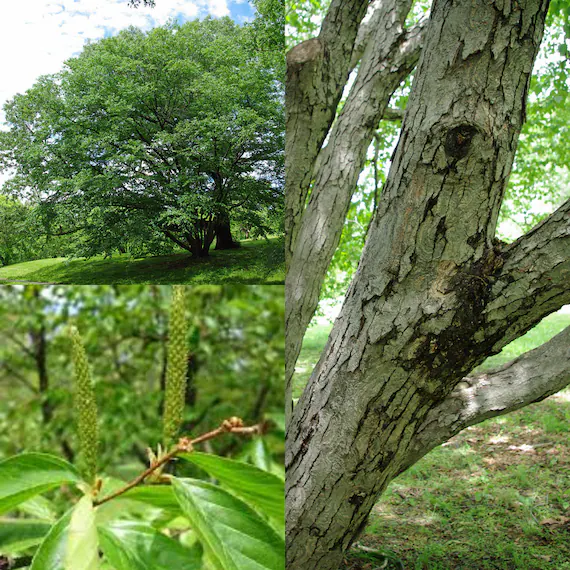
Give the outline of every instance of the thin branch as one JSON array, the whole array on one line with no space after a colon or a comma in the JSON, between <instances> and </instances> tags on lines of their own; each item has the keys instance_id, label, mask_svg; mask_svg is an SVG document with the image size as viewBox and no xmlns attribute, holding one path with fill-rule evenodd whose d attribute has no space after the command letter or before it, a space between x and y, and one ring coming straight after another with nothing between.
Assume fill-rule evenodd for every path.
<instances>
[{"instance_id":1,"label":"thin branch","mask_svg":"<svg viewBox=\"0 0 570 570\"><path fill-rule=\"evenodd\" d=\"M36 394L38 393L38 389L26 378L17 371L10 366L7 362L0 362L0 366L4 368L12 377L20 382L27 387L31 391Z\"/></svg>"},{"instance_id":2,"label":"thin branch","mask_svg":"<svg viewBox=\"0 0 570 570\"><path fill-rule=\"evenodd\" d=\"M148 477L158 469L173 459L179 454L185 452L192 452L194 445L213 439L223 434L230 433L241 435L251 435L264 433L266 427L262 424L245 427L241 419L235 417L223 421L221 425L217 428L193 439L185 438L181 438L178 443L172 450L155 461L147 469L126 485L102 499L93 501L93 506L98 506L107 502L121 495L142 483Z\"/></svg>"},{"instance_id":3,"label":"thin branch","mask_svg":"<svg viewBox=\"0 0 570 570\"><path fill-rule=\"evenodd\" d=\"M386 108L382 116L382 120L391 121L399 121L403 120L404 115L405 111L401 109L393 108Z\"/></svg>"}]
</instances>

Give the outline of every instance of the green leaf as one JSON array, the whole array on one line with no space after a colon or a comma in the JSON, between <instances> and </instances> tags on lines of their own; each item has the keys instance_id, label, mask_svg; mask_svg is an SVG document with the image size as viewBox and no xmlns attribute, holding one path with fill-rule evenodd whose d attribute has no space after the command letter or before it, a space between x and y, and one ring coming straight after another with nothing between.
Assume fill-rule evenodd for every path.
<instances>
[{"instance_id":1,"label":"green leaf","mask_svg":"<svg viewBox=\"0 0 570 570\"><path fill-rule=\"evenodd\" d=\"M210 475L219 481L221 485L270 518L280 529L284 528L285 500L284 481L275 475L248 464L209 454L194 452L189 454L181 454L182 457L200 467Z\"/></svg>"},{"instance_id":2,"label":"green leaf","mask_svg":"<svg viewBox=\"0 0 570 570\"><path fill-rule=\"evenodd\" d=\"M48 490L66 483L77 483L81 481L80 475L71 464L55 456L37 453L29 453L12 457L0 463L0 514L10 510L17 505L26 501L32 497Z\"/></svg>"},{"instance_id":3,"label":"green leaf","mask_svg":"<svg viewBox=\"0 0 570 570\"><path fill-rule=\"evenodd\" d=\"M53 526L42 542L39 548L34 556L30 570L65 570L64 563L68 533L69 524L71 519L72 510L70 510Z\"/></svg>"},{"instance_id":4,"label":"green leaf","mask_svg":"<svg viewBox=\"0 0 570 570\"><path fill-rule=\"evenodd\" d=\"M49 531L52 525L46 521L27 519L0 519L0 552L7 554L14 554L25 550L40 543L44 537Z\"/></svg>"},{"instance_id":5,"label":"green leaf","mask_svg":"<svg viewBox=\"0 0 570 570\"><path fill-rule=\"evenodd\" d=\"M122 495L122 499L129 499L142 502L152 506L157 507L176 514L181 514L180 506L170 485L153 485L151 486L138 486L133 488Z\"/></svg>"},{"instance_id":6,"label":"green leaf","mask_svg":"<svg viewBox=\"0 0 570 570\"><path fill-rule=\"evenodd\" d=\"M30 570L96 570L98 566L98 539L95 524L95 516L90 497L85 496L53 526L41 544L33 559Z\"/></svg>"},{"instance_id":7,"label":"green leaf","mask_svg":"<svg viewBox=\"0 0 570 570\"><path fill-rule=\"evenodd\" d=\"M133 522L120 521L98 527L103 552L115 570L200 570L202 566L202 550L200 545L190 548L184 546L147 525Z\"/></svg>"},{"instance_id":8,"label":"green leaf","mask_svg":"<svg viewBox=\"0 0 570 570\"><path fill-rule=\"evenodd\" d=\"M38 495L18 505L17 510L32 516L33 517L54 523L57 519L57 512L55 507L51 501L40 495Z\"/></svg>"},{"instance_id":9,"label":"green leaf","mask_svg":"<svg viewBox=\"0 0 570 570\"><path fill-rule=\"evenodd\" d=\"M65 570L97 570L99 566L98 545L98 536L95 521L95 513L90 496L83 496L75 506L72 514L68 530L68 534L65 558Z\"/></svg>"},{"instance_id":10,"label":"green leaf","mask_svg":"<svg viewBox=\"0 0 570 570\"><path fill-rule=\"evenodd\" d=\"M172 478L175 493L182 508L190 520L204 547L209 560L216 570L281 570L285 568L285 549L284 542L274 530L249 506L226 491L207 482L191 479L182 479Z\"/></svg>"}]
</instances>

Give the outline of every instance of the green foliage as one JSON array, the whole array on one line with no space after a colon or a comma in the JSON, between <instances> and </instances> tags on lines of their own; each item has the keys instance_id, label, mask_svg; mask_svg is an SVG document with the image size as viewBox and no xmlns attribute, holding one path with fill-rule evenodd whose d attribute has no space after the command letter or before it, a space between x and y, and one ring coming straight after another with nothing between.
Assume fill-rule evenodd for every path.
<instances>
[{"instance_id":1,"label":"green foliage","mask_svg":"<svg viewBox=\"0 0 570 570\"><path fill-rule=\"evenodd\" d=\"M37 203L49 228L60 227L64 233L78 232L75 239L76 253L84 255L122 251L164 253L175 244L199 256L206 256L223 220L245 218L255 224L256 214L282 212L283 118L281 72L275 53L282 59L274 27L260 28L259 33L272 38L271 57L258 57L256 25L241 28L227 17L158 27L147 33L130 27L116 36L86 45L81 55L67 61L65 69L54 75L41 77L31 89L6 104L5 109L9 131L0 135L1 164L17 172L8 189ZM272 7L271 2L264 2L263 9Z\"/></svg>"},{"instance_id":2,"label":"green foliage","mask_svg":"<svg viewBox=\"0 0 570 570\"><path fill-rule=\"evenodd\" d=\"M203 545L209 562L217 570L279 570L285 568L285 542L245 503L211 483L193 479L174 479L173 483L175 494L184 512L191 522Z\"/></svg>"},{"instance_id":3,"label":"green foliage","mask_svg":"<svg viewBox=\"0 0 570 570\"><path fill-rule=\"evenodd\" d=\"M99 566L98 541L95 514L91 497L84 495L77 503L73 509L67 533L67 538L65 547L64 570L97 570Z\"/></svg>"},{"instance_id":4,"label":"green foliage","mask_svg":"<svg viewBox=\"0 0 570 570\"><path fill-rule=\"evenodd\" d=\"M74 510L70 509L50 530L38 548L33 558L30 570L71 570L65 567L66 553L66 548L69 535L69 527L71 518Z\"/></svg>"},{"instance_id":5,"label":"green foliage","mask_svg":"<svg viewBox=\"0 0 570 570\"><path fill-rule=\"evenodd\" d=\"M188 453L161 474L159 486L151 478L127 492L99 504L146 469L141 453L161 440L161 378L165 378L173 321L186 314L187 327L176 324L184 339L180 345L189 363L183 413L183 434L195 434L215 426L237 412L250 424L282 413L283 373L283 288L249 286L185 288L172 295L172 287L67 287L45 288L31 286L25 289L5 287L0 291L0 382L5 382L11 397L0 403L0 451L36 448L50 449L51 454L25 453L0 462L0 512L10 513L5 526L0 523L0 555L33 556L31 570L159 570L163 568L281 570L284 566L283 518L284 506L283 479L272 472L282 470L283 432L278 426L262 437L244 441L243 436L227 434L209 442L208 453ZM77 350L80 361L79 376L84 377L88 358L100 411L101 458L99 470L101 488L89 486L72 465L52 453L71 453L75 463L77 442L74 432L70 388L71 366L67 324L71 316L83 335L83 347ZM46 331L46 364L51 383L41 395L35 392L36 363L25 346L28 338ZM42 402L50 405L51 417L42 416ZM222 552L211 547L220 540L229 547ZM243 462L255 456L264 469ZM220 484L205 483L196 477L215 478ZM14 371L21 381L14 386Z\"/></svg>"},{"instance_id":6,"label":"green foliage","mask_svg":"<svg viewBox=\"0 0 570 570\"><path fill-rule=\"evenodd\" d=\"M285 518L285 513L283 497L285 492L283 480L252 465L208 454L194 452L190 454L182 454L181 457L200 467L221 484L225 488L232 492L266 515L280 530L284 530Z\"/></svg>"},{"instance_id":7,"label":"green foliage","mask_svg":"<svg viewBox=\"0 0 570 570\"><path fill-rule=\"evenodd\" d=\"M163 442L166 448L176 439L183 420L188 363L187 335L188 329L185 312L185 286L173 286L173 298L170 312L168 354L168 362L166 372L163 429Z\"/></svg>"},{"instance_id":8,"label":"green foliage","mask_svg":"<svg viewBox=\"0 0 570 570\"><path fill-rule=\"evenodd\" d=\"M122 521L116 521L99 527L99 533L101 548L109 561L116 570L172 570L180 568L187 570L202 570L202 549L200 543L196 543L192 548L185 547L178 542L164 535L149 525L134 522Z\"/></svg>"},{"instance_id":9,"label":"green foliage","mask_svg":"<svg viewBox=\"0 0 570 570\"><path fill-rule=\"evenodd\" d=\"M59 238L52 236L48 238L45 234L45 229L39 208L10 197L0 195L0 237L0 266L5 266L40 257L50 257L57 251L64 253L68 251L63 245Z\"/></svg>"},{"instance_id":10,"label":"green foliage","mask_svg":"<svg viewBox=\"0 0 570 570\"><path fill-rule=\"evenodd\" d=\"M121 513L116 511L115 516L101 516L91 497L85 494L54 526L40 521L13 521L0 531L0 548L7 553L27 551L41 541L33 558L31 570L95 570L100 567L99 548L115 570L157 570L183 567L198 570L203 568L202 549L205 553L204 560L218 570L284 570L284 540L264 519L274 517L277 512L284 512L284 484L276 484L267 473L240 463L202 455L202 461L198 461L210 474L220 474L230 492L210 483L194 479L171 477L172 487L159 488L141 487L130 492L129 498L165 507L164 499L155 500L167 490L170 502L176 502L181 513L199 540L190 547L164 535L151 525L138 521L121 520ZM30 483L25 463L18 456L10 460L13 477L23 476L22 488ZM0 493L7 495L10 491L10 479L2 478L0 482ZM25 495L39 492L36 486L27 488L27 493L20 493L19 500L23 500ZM44 456L45 462L51 461L55 465L59 461L56 457ZM19 528L23 533L16 537L14 533ZM81 488L81 481L73 480Z\"/></svg>"},{"instance_id":11,"label":"green foliage","mask_svg":"<svg viewBox=\"0 0 570 570\"><path fill-rule=\"evenodd\" d=\"M66 483L77 483L80 479L79 475L72 465L61 459L49 455L36 453L25 453L5 460L0 463L0 514L9 511L19 504L24 502L34 496Z\"/></svg>"},{"instance_id":12,"label":"green foliage","mask_svg":"<svg viewBox=\"0 0 570 570\"><path fill-rule=\"evenodd\" d=\"M331 1L329 0L297 0L287 3L286 21L287 25L287 41L288 47L292 47L302 41L316 36L320 27L321 22Z\"/></svg>"},{"instance_id":13,"label":"green foliage","mask_svg":"<svg viewBox=\"0 0 570 570\"><path fill-rule=\"evenodd\" d=\"M3 518L0 523L0 552L7 554L14 554L35 546L40 543L49 530L52 525L46 521L30 519L7 519Z\"/></svg>"}]
</instances>

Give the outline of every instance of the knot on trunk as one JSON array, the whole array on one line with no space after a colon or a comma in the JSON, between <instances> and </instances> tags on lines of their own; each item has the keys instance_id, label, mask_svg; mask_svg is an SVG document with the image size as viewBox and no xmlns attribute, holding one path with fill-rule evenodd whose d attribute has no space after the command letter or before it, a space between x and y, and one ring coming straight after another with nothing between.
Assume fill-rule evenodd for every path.
<instances>
[{"instance_id":1,"label":"knot on trunk","mask_svg":"<svg viewBox=\"0 0 570 570\"><path fill-rule=\"evenodd\" d=\"M461 159L468 155L471 145L472 139L478 130L475 126L467 124L463 124L448 130L447 133L444 147L447 156L457 159Z\"/></svg>"},{"instance_id":2,"label":"knot on trunk","mask_svg":"<svg viewBox=\"0 0 570 570\"><path fill-rule=\"evenodd\" d=\"M290 49L286 56L286 59L288 68L298 68L303 66L304 64L315 61L321 57L323 52L323 46L318 38L311 38L311 39L304 41Z\"/></svg>"}]
</instances>

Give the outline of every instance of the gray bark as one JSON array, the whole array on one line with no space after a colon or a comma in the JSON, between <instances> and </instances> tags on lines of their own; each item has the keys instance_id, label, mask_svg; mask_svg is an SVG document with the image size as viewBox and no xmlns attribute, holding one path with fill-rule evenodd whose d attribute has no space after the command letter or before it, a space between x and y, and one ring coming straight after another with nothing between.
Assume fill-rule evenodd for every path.
<instances>
[{"instance_id":1,"label":"gray bark","mask_svg":"<svg viewBox=\"0 0 570 570\"><path fill-rule=\"evenodd\" d=\"M408 31L402 26L412 3L407 0L383 0L376 3L371 19L375 26L366 36L368 46L363 52L358 74L342 110L331 130L328 143L320 152L310 199L305 210L297 216L296 235L290 237L293 248L289 256L286 283L286 401L291 403L291 380L304 333L317 307L323 279L339 241L352 196L357 186L358 177L364 166L367 152L378 124L385 112L391 97L397 87L416 65L421 47L423 26L419 25ZM296 171L302 166L296 163L289 167ZM295 139L294 133L290 133L291 140Z\"/></svg>"},{"instance_id":2,"label":"gray bark","mask_svg":"<svg viewBox=\"0 0 570 570\"><path fill-rule=\"evenodd\" d=\"M286 196L285 210L286 240L286 260L290 257L297 234L298 226L308 193L314 162L331 125L349 73L353 49L360 23L366 12L369 0L332 0L318 37L305 41L291 49L287 55L286 100L286 132L285 157L286 178L285 182Z\"/></svg>"},{"instance_id":3,"label":"gray bark","mask_svg":"<svg viewBox=\"0 0 570 570\"><path fill-rule=\"evenodd\" d=\"M494 241L497 218L522 124L530 74L542 35L548 0L523 0L515 4L502 2L435 0L395 156L358 269L320 361L294 411L287 433L287 568L334 570L366 521L372 507L389 482L423 452L418 443L427 423L449 398L456 400L454 389L478 364L570 300L570 289L565 286L569 272L570 226L567 203L544 223L509 247ZM345 163L322 161L317 176L332 177ZM558 376L537 395L528 388L535 400L560 385ZM562 353L563 366L570 368L570 355ZM535 375L522 384L533 387ZM499 385L506 376L496 376Z\"/></svg>"},{"instance_id":4,"label":"gray bark","mask_svg":"<svg viewBox=\"0 0 570 570\"><path fill-rule=\"evenodd\" d=\"M429 451L452 437L467 427L477 424L487 419L508 413L544 399L558 392L570 384L570 328L566 328L547 343L496 369L466 377L458 384L447 398L429 412L424 422L419 428L411 443L406 462L401 467L402 471L417 461Z\"/></svg>"}]
</instances>

